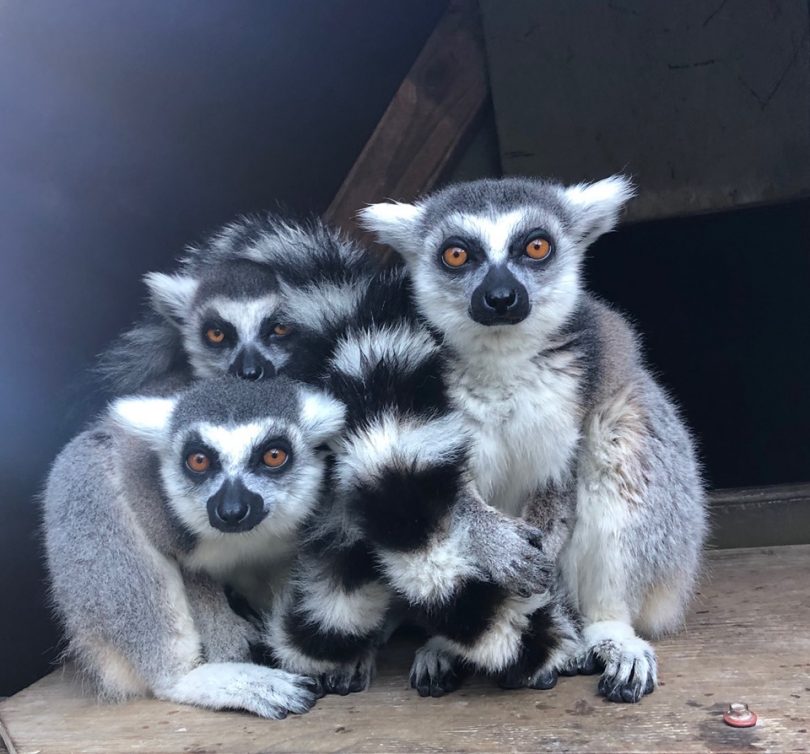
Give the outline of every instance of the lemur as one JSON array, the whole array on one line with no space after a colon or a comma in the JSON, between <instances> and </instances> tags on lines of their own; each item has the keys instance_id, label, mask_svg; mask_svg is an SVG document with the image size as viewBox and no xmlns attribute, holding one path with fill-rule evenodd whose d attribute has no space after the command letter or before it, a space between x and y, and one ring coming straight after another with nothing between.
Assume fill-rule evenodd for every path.
<instances>
[{"instance_id":1,"label":"lemur","mask_svg":"<svg viewBox=\"0 0 810 754\"><path fill-rule=\"evenodd\" d=\"M360 212L364 226L401 254L409 270L415 306L442 341L447 360L445 378L452 403L463 415L472 444L470 470L479 494L499 510L548 529L549 512L570 504L575 510L571 537L547 534L544 543L556 543L564 581L584 620L585 651L577 662L582 669L604 666L598 689L610 700L635 702L657 686L657 664L652 646L635 632L653 638L679 627L698 572L707 528L704 491L693 441L675 405L644 363L638 336L622 315L584 290L581 270L587 247L615 226L621 208L634 192L630 182L620 175L593 183L565 186L550 181L515 178L478 181L450 186L414 203L377 203ZM430 655L431 674L448 665ZM442 652L442 642L435 641L432 650Z\"/></svg>"},{"instance_id":2,"label":"lemur","mask_svg":"<svg viewBox=\"0 0 810 754\"><path fill-rule=\"evenodd\" d=\"M266 266L236 258L208 253L209 246L217 244L217 235L202 244L189 249L181 259L180 271L172 274L152 272L143 277L149 292L148 311L142 319L119 337L100 358L99 371L113 396L142 391L151 384L162 384L171 379L177 386L227 373L249 380L272 377L290 358L295 336L286 325L278 320L279 295L273 271Z\"/></svg>"},{"instance_id":3,"label":"lemur","mask_svg":"<svg viewBox=\"0 0 810 754\"><path fill-rule=\"evenodd\" d=\"M316 699L313 679L251 663L251 647L259 638L253 625L232 611L222 586L234 586L254 603L264 604L289 557L298 526L310 514L323 491L327 462L321 447L342 430L345 407L326 394L284 378L255 383L228 377L198 382L179 394L117 398L105 415L67 445L53 464L43 496L44 532L53 605L64 624L69 653L94 682L103 697L115 699L150 694L158 698L216 709L238 708L272 719L307 711Z\"/></svg>"},{"instance_id":4,"label":"lemur","mask_svg":"<svg viewBox=\"0 0 810 754\"><path fill-rule=\"evenodd\" d=\"M348 406L346 431L333 444L335 472L326 504L310 520L288 590L267 620L266 641L283 668L318 677L323 692L348 693L366 688L372 675L375 649L383 634L387 613L394 600L403 600L420 621L439 634L474 668L500 675L503 682L548 687L579 646L577 620L554 589L553 561L536 549L541 532L486 505L469 481L471 439L462 414L451 406L445 352L412 303L409 280L402 268L370 272L353 261L359 250L333 234L332 244L300 227L286 227L279 234L236 226L223 235L219 252L269 264L278 278L284 323L307 336L310 362L303 366L296 354L294 375L323 387ZM444 675L416 674L412 681L421 694L438 696L457 685L452 665ZM564 528L565 509L556 512Z\"/></svg>"}]
</instances>

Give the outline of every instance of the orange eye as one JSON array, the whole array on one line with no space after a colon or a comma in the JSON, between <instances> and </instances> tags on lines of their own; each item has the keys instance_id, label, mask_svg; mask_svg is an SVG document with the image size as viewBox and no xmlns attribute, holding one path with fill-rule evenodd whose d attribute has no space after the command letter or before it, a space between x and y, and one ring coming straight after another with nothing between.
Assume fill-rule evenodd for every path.
<instances>
[{"instance_id":1,"label":"orange eye","mask_svg":"<svg viewBox=\"0 0 810 754\"><path fill-rule=\"evenodd\" d=\"M204 453L199 451L189 454L186 460L186 464L189 469L197 473L202 473L206 471L210 468L211 462L210 458Z\"/></svg>"},{"instance_id":2,"label":"orange eye","mask_svg":"<svg viewBox=\"0 0 810 754\"><path fill-rule=\"evenodd\" d=\"M281 324L276 324L273 329L274 334L279 337L283 337L287 336L290 332L291 328L287 325Z\"/></svg>"},{"instance_id":3,"label":"orange eye","mask_svg":"<svg viewBox=\"0 0 810 754\"><path fill-rule=\"evenodd\" d=\"M225 338L225 333L221 329L214 327L207 329L205 334L206 338L210 343L215 344L219 344L223 342Z\"/></svg>"},{"instance_id":4,"label":"orange eye","mask_svg":"<svg viewBox=\"0 0 810 754\"><path fill-rule=\"evenodd\" d=\"M442 259L446 265L452 268L459 268L465 264L468 260L468 253L465 249L456 246L446 248L442 254Z\"/></svg>"},{"instance_id":5,"label":"orange eye","mask_svg":"<svg viewBox=\"0 0 810 754\"><path fill-rule=\"evenodd\" d=\"M287 461L288 457L288 453L284 450L280 448L271 448L265 452L262 458L264 465L270 468L278 468L284 465Z\"/></svg>"},{"instance_id":6,"label":"orange eye","mask_svg":"<svg viewBox=\"0 0 810 754\"><path fill-rule=\"evenodd\" d=\"M545 259L551 253L551 243L547 239L540 237L532 240L525 246L525 253L531 258L537 260Z\"/></svg>"}]
</instances>

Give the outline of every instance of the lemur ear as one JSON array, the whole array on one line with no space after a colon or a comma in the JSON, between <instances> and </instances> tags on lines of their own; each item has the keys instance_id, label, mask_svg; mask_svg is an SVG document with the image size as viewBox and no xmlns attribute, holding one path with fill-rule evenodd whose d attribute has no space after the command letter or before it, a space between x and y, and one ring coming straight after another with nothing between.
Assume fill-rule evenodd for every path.
<instances>
[{"instance_id":1,"label":"lemur ear","mask_svg":"<svg viewBox=\"0 0 810 754\"><path fill-rule=\"evenodd\" d=\"M333 438L341 432L345 424L346 407L339 401L325 393L313 390L305 389L301 391L300 411L302 427L314 445L319 445Z\"/></svg>"},{"instance_id":2,"label":"lemur ear","mask_svg":"<svg viewBox=\"0 0 810 754\"><path fill-rule=\"evenodd\" d=\"M630 179L620 174L592 183L582 183L564 189L565 197L574 209L574 230L585 245L590 244L600 236L612 230L618 222L620 211L624 204L635 195L635 188Z\"/></svg>"},{"instance_id":3,"label":"lemur ear","mask_svg":"<svg viewBox=\"0 0 810 754\"><path fill-rule=\"evenodd\" d=\"M149 290L151 303L154 310L165 318L176 321L183 321L187 316L190 310L192 301L199 284L197 280L186 275L175 274L171 275L153 272L144 276L144 281Z\"/></svg>"},{"instance_id":4,"label":"lemur ear","mask_svg":"<svg viewBox=\"0 0 810 754\"><path fill-rule=\"evenodd\" d=\"M153 397L134 396L116 399L111 405L109 411L111 418L123 429L144 439L154 447L159 447L166 434L171 416L177 402L177 398L161 398Z\"/></svg>"},{"instance_id":5,"label":"lemur ear","mask_svg":"<svg viewBox=\"0 0 810 754\"><path fill-rule=\"evenodd\" d=\"M417 204L413 204L394 202L388 202L369 205L358 213L361 225L367 230L375 234L378 240L382 243L390 246L405 256L417 250L413 241L415 225L420 219L424 211L422 207Z\"/></svg>"}]
</instances>

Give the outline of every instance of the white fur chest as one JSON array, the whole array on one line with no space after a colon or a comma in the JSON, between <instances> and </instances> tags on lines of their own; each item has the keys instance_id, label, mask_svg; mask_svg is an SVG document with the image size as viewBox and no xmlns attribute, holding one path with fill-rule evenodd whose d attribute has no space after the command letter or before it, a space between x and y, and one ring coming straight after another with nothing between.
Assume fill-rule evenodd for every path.
<instances>
[{"instance_id":1,"label":"white fur chest","mask_svg":"<svg viewBox=\"0 0 810 754\"><path fill-rule=\"evenodd\" d=\"M219 582L229 584L246 597L256 607L266 606L271 603L273 594L285 577L293 554L292 540L289 536L282 538L259 527L255 530L242 534L228 534L212 539L202 539L181 561L189 569L203 571Z\"/></svg>"},{"instance_id":2,"label":"white fur chest","mask_svg":"<svg viewBox=\"0 0 810 754\"><path fill-rule=\"evenodd\" d=\"M578 396L578 375L571 370L572 355L563 353L539 359L497 364L484 368L457 364L450 375L450 392L456 404L465 414L474 442L471 463L471 471L481 494L488 503L510 515L519 515L533 493L551 482L561 481L570 470L580 434L580 414Z\"/></svg>"}]
</instances>

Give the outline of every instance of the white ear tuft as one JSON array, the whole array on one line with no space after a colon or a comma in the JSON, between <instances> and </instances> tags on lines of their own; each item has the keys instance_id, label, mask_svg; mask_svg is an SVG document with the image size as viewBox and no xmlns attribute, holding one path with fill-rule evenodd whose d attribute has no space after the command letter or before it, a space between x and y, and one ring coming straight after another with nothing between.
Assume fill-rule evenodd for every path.
<instances>
[{"instance_id":1,"label":"white ear tuft","mask_svg":"<svg viewBox=\"0 0 810 754\"><path fill-rule=\"evenodd\" d=\"M150 300L153 308L156 312L169 319L183 321L188 315L192 300L198 287L198 281L192 277L176 274L171 275L153 272L145 275L144 281L150 291Z\"/></svg>"},{"instance_id":2,"label":"white ear tuft","mask_svg":"<svg viewBox=\"0 0 810 754\"><path fill-rule=\"evenodd\" d=\"M339 401L325 393L304 388L301 392L301 423L304 430L314 445L318 445L331 439L341 432L345 424L346 407Z\"/></svg>"},{"instance_id":3,"label":"white ear tuft","mask_svg":"<svg viewBox=\"0 0 810 754\"><path fill-rule=\"evenodd\" d=\"M381 243L388 245L405 255L414 248L413 237L414 228L422 215L424 209L416 204L393 202L386 202L369 205L358 213L361 225L367 230L373 232Z\"/></svg>"},{"instance_id":4,"label":"white ear tuft","mask_svg":"<svg viewBox=\"0 0 810 754\"><path fill-rule=\"evenodd\" d=\"M616 226L622 206L635 195L635 189L630 179L618 174L593 183L582 183L564 189L565 197L574 209L574 222L575 230L586 245L595 241L598 237L611 230Z\"/></svg>"},{"instance_id":5,"label":"white ear tuft","mask_svg":"<svg viewBox=\"0 0 810 754\"><path fill-rule=\"evenodd\" d=\"M153 397L134 396L116 399L109 408L109 413L112 418L121 428L138 436L148 441L153 447L160 446L168 428L170 418L176 404L177 398L161 398Z\"/></svg>"}]
</instances>

